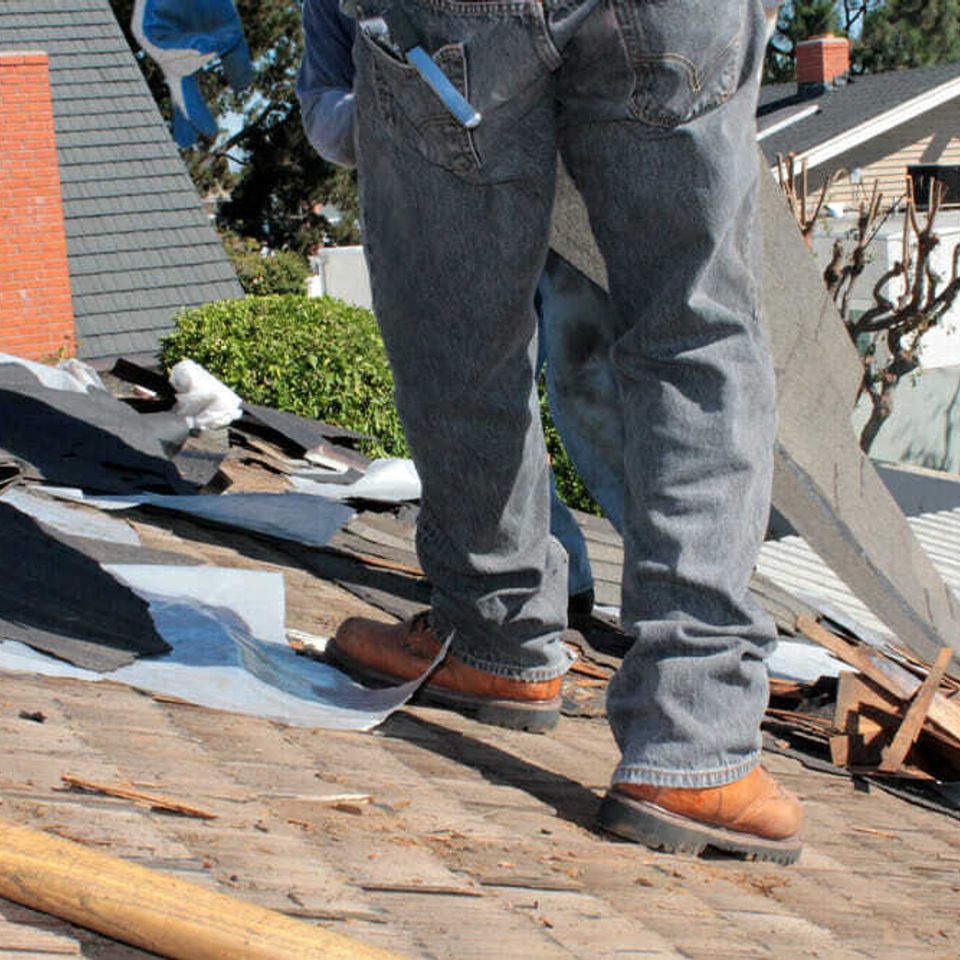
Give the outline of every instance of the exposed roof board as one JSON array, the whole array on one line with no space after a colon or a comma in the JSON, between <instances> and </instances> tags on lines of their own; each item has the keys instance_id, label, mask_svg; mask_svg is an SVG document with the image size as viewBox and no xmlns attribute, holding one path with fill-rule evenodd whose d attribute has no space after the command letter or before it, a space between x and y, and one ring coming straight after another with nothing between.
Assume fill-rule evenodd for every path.
<instances>
[{"instance_id":1,"label":"exposed roof board","mask_svg":"<svg viewBox=\"0 0 960 960\"><path fill-rule=\"evenodd\" d=\"M815 97L800 96L795 83L766 85L761 88L758 115L758 124L762 148L768 161L773 164L778 153L785 154L791 151L803 154L891 111L902 111L908 120L913 102L960 78L960 64L945 64L936 66L854 77L848 83ZM798 116L802 107L816 106L818 110L806 116ZM784 124L781 129L764 137L764 130L769 130L777 124Z\"/></svg>"},{"instance_id":2,"label":"exposed roof board","mask_svg":"<svg viewBox=\"0 0 960 960\"><path fill-rule=\"evenodd\" d=\"M107 0L5 0L0 5L0 49L42 49L48 54L72 291L79 354L87 359L156 351L160 337L170 330L178 308L242 295L242 289L200 203L199 198Z\"/></svg>"}]
</instances>

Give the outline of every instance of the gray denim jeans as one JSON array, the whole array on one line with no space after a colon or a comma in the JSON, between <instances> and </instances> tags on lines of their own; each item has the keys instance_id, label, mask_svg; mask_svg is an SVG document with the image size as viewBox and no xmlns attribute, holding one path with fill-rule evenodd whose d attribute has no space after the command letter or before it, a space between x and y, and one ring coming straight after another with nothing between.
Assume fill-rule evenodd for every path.
<instances>
[{"instance_id":1,"label":"gray denim jeans","mask_svg":"<svg viewBox=\"0 0 960 960\"><path fill-rule=\"evenodd\" d=\"M564 673L570 660L559 639L565 620L566 555L549 533L549 480L533 382L536 360L534 291L545 261L558 148L589 209L592 226L607 266L617 325L611 359L622 408L624 576L622 623L638 639L610 687L607 713L623 755L613 781L696 787L732 782L756 765L767 686L764 659L773 644L773 628L748 597L747 584L767 519L775 421L772 365L757 322L759 242L755 214L757 166L753 120L764 31L760 0L399 0L440 68L484 116L471 132L456 124L412 68L360 31L355 49L361 210L376 310L395 375L397 403L424 487L417 549L434 586L433 619L439 635L454 631L454 650L466 663L498 675L541 681Z\"/></svg>"}]
</instances>

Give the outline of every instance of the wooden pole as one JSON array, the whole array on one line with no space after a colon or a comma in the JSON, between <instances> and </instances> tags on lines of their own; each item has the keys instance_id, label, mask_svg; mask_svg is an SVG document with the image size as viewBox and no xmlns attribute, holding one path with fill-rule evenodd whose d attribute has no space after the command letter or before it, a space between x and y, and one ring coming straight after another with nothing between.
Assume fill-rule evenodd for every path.
<instances>
[{"instance_id":1,"label":"wooden pole","mask_svg":"<svg viewBox=\"0 0 960 960\"><path fill-rule=\"evenodd\" d=\"M174 960L392 960L399 956L246 902L31 829L0 821L0 896Z\"/></svg>"}]
</instances>

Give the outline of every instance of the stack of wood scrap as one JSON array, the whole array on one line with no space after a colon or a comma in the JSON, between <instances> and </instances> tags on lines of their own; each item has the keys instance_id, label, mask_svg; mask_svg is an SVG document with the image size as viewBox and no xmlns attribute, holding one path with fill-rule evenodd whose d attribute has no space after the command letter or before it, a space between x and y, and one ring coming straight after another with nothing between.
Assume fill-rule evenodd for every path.
<instances>
[{"instance_id":1,"label":"stack of wood scrap","mask_svg":"<svg viewBox=\"0 0 960 960\"><path fill-rule=\"evenodd\" d=\"M948 782L960 780L960 679L948 673L953 659L952 649L945 647L932 665L892 646L876 647L853 636L834 632L810 618L801 615L795 624L799 633L827 649L852 670L841 673L837 686L835 711L831 723L823 728L833 763L852 772ZM798 717L797 722L818 722Z\"/></svg>"}]
</instances>

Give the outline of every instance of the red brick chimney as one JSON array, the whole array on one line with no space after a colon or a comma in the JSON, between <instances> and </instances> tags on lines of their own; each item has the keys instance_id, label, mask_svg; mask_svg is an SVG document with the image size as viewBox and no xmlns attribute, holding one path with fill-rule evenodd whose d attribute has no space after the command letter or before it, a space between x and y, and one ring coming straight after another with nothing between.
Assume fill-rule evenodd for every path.
<instances>
[{"instance_id":1,"label":"red brick chimney","mask_svg":"<svg viewBox=\"0 0 960 960\"><path fill-rule=\"evenodd\" d=\"M47 54L33 51L0 51L0 244L0 351L42 361L75 350L74 329L60 183L56 150Z\"/></svg>"},{"instance_id":2,"label":"red brick chimney","mask_svg":"<svg viewBox=\"0 0 960 960\"><path fill-rule=\"evenodd\" d=\"M831 87L844 83L848 77L850 68L849 42L846 38L828 34L809 38L796 44L796 59L797 81L801 91L823 92Z\"/></svg>"}]
</instances>

